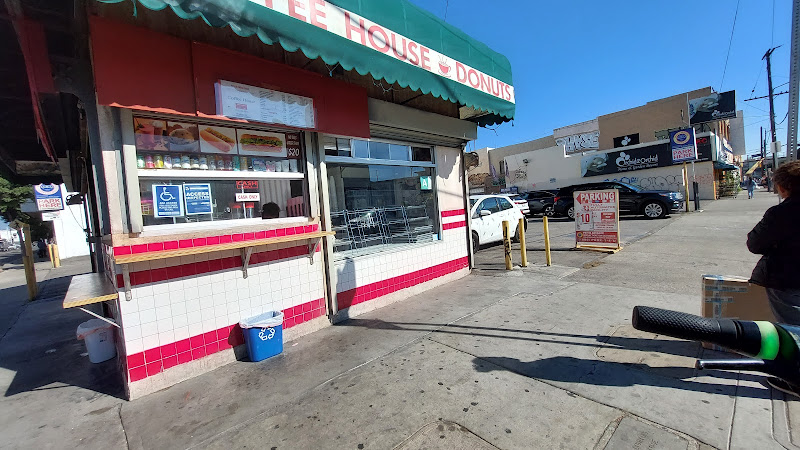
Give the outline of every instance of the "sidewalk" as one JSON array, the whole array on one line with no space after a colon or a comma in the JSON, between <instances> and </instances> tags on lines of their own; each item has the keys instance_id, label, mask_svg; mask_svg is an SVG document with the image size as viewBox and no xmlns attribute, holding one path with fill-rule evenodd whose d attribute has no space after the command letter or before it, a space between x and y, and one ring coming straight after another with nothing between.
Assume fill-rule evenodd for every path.
<instances>
[{"instance_id":1,"label":"sidewalk","mask_svg":"<svg viewBox=\"0 0 800 450\"><path fill-rule=\"evenodd\" d=\"M122 401L89 384L50 383L24 389L8 389L23 365L9 368L4 359L16 326L0 342L0 381L6 393L0 401L0 447L175 448L496 448L774 448L793 447L786 424L800 413L799 402L776 400L756 375L693 370L695 357L714 357L698 345L638 332L630 327L631 308L639 303L696 313L700 311L700 275L707 273L748 276L757 258L746 251L743 238L776 198L760 190L754 200L741 197L704 203L705 212L681 215L627 243L624 250L614 255L592 254L589 268L535 265L511 272L479 271L461 280L289 342L283 355L258 363L237 362L133 402ZM528 256L532 262L544 259L534 251Z\"/></svg>"}]
</instances>

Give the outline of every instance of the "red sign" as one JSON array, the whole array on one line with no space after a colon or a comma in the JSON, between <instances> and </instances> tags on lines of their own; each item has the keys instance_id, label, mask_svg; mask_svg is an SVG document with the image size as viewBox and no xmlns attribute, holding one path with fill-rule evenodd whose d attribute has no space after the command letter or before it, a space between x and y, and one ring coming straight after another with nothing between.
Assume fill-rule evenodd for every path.
<instances>
[{"instance_id":1,"label":"red sign","mask_svg":"<svg viewBox=\"0 0 800 450\"><path fill-rule=\"evenodd\" d=\"M258 191L259 187L259 183L258 180L236 180L236 190L244 190L246 191L251 190Z\"/></svg>"}]
</instances>

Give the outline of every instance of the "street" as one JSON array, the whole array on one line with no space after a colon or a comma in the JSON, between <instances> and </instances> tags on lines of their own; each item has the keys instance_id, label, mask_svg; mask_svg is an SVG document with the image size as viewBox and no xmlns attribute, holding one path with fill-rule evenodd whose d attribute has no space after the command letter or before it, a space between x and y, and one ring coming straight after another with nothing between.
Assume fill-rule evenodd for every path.
<instances>
[{"instance_id":1,"label":"street","mask_svg":"<svg viewBox=\"0 0 800 450\"><path fill-rule=\"evenodd\" d=\"M258 363L236 362L132 402L118 399L119 392L62 377L50 383L29 383L19 378L32 373L27 367L55 361L73 366L55 344L34 348L35 352L8 365L8 355L19 355L16 329L54 301L24 304L22 313L0 342L5 396L0 400L2 436L0 447L183 448L396 448L633 448L638 440L650 448L779 448L792 445L786 422L800 412L797 401L783 402L776 392L774 401L759 376L741 373L699 372L693 368L696 357L725 357L695 344L638 332L630 326L631 307L642 304L698 313L700 309L700 275L707 273L747 276L757 258L744 248L744 236L776 198L762 191L752 202L743 197L706 203L704 211L657 221L622 220L625 248L615 255L568 250L571 222L554 221L554 267L545 268L535 220L528 230L530 267L509 272L494 269L502 260L502 251L496 245L478 252L478 269L466 278L289 342L281 356ZM48 314L71 319L71 325L82 319L79 312L48 308ZM74 335L53 333L75 348L69 357L84 359Z\"/></svg>"}]
</instances>

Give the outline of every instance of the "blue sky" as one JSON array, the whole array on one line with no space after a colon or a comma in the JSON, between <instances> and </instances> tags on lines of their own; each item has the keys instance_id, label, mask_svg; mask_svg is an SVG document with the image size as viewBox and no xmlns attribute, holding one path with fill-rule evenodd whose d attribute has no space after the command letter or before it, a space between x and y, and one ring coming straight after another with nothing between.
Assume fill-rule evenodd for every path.
<instances>
[{"instance_id":1,"label":"blue sky","mask_svg":"<svg viewBox=\"0 0 800 450\"><path fill-rule=\"evenodd\" d=\"M556 128L592 119L601 115L641 105L649 101L708 86L720 91L736 90L737 108L744 111L747 154L759 152L759 126L769 128L767 99L744 102L748 98L767 94L766 68L762 57L768 48L783 44L772 55L772 69L775 92L787 91L789 78L791 0L774 0L774 25L772 0L740 0L732 42L731 33L738 0L608 1L564 0L556 2L519 0L496 2L469 0L411 0L439 17L448 21L510 59L517 99L516 121L498 126L495 130L480 129L475 147L500 147L549 135ZM781 95L775 100L776 124L783 120L787 111L788 95ZM786 144L786 121L776 127L778 140ZM723 82L723 71L730 42L730 53Z\"/></svg>"}]
</instances>

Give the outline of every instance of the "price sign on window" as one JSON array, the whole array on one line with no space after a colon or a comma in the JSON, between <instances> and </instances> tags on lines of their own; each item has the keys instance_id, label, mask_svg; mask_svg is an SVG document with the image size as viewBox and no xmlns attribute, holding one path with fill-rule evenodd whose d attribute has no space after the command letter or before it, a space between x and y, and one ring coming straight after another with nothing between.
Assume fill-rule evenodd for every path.
<instances>
[{"instance_id":1,"label":"price sign on window","mask_svg":"<svg viewBox=\"0 0 800 450\"><path fill-rule=\"evenodd\" d=\"M576 247L595 247L620 248L619 231L619 192L615 189L608 190L588 191L574 191L574 209L576 229Z\"/></svg>"},{"instance_id":2,"label":"price sign on window","mask_svg":"<svg viewBox=\"0 0 800 450\"><path fill-rule=\"evenodd\" d=\"M286 143L287 153L288 158L293 159L301 159L301 135L298 133L287 133L285 136Z\"/></svg>"}]
</instances>

